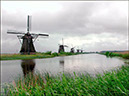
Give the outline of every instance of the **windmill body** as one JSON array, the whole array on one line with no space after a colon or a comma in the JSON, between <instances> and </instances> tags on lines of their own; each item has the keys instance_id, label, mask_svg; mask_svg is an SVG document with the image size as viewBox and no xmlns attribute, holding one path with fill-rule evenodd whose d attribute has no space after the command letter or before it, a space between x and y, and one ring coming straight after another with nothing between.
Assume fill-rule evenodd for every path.
<instances>
[{"instance_id":1,"label":"windmill body","mask_svg":"<svg viewBox=\"0 0 129 96\"><path fill-rule=\"evenodd\" d=\"M38 36L50 36L47 34L37 34L28 32L30 31L30 17L28 14L27 25L27 33L17 32L11 32L9 31L6 33L11 34L20 34L22 35L17 35L17 36L19 40L19 42L21 38L22 40L22 42L20 42L22 44L20 52L22 54L35 54L36 52L35 48L33 44L35 40L36 40Z\"/></svg>"},{"instance_id":2,"label":"windmill body","mask_svg":"<svg viewBox=\"0 0 129 96\"><path fill-rule=\"evenodd\" d=\"M59 47L58 53L65 52L64 47L65 46L61 45Z\"/></svg>"},{"instance_id":3,"label":"windmill body","mask_svg":"<svg viewBox=\"0 0 129 96\"><path fill-rule=\"evenodd\" d=\"M22 47L21 48L20 53L23 54L34 54L36 52L35 48L33 44L33 40L34 38L35 37L31 36L32 35L28 33L24 35L21 39L23 39Z\"/></svg>"}]
</instances>

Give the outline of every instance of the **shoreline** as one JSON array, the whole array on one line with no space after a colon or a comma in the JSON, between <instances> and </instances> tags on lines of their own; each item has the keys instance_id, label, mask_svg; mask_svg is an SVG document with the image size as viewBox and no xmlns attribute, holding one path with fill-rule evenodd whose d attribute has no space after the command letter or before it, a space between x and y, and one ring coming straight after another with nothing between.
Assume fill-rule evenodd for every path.
<instances>
[{"instance_id":1,"label":"shoreline","mask_svg":"<svg viewBox=\"0 0 129 96\"><path fill-rule=\"evenodd\" d=\"M59 53L53 52L55 53L51 53L51 51L44 53L39 53L28 55L14 54L1 54L0 61L11 60L21 60L34 59L41 59L50 58L62 56L68 56L73 55L84 54L82 53L73 53L67 52Z\"/></svg>"},{"instance_id":2,"label":"shoreline","mask_svg":"<svg viewBox=\"0 0 129 96\"><path fill-rule=\"evenodd\" d=\"M62 56L79 55L77 54L87 54L85 53L73 53L67 52L59 53L53 52L55 53L51 53L51 51L50 51L43 53L37 52L36 54L26 55L22 55L18 53L19 54L14 53L16 54L0 54L1 55L0 60L0 61L11 60L20 60L35 59L41 59L50 58ZM104 55L111 58L114 57L119 57L125 59L129 59L129 54L128 53L124 54L111 52L106 52L104 53L95 53L97 54Z\"/></svg>"}]
</instances>

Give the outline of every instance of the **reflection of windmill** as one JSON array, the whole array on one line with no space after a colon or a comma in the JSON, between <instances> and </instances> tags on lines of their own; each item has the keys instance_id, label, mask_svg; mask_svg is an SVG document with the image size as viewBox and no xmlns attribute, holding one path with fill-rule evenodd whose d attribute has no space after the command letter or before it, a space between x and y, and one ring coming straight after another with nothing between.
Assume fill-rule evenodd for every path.
<instances>
[{"instance_id":1,"label":"reflection of windmill","mask_svg":"<svg viewBox=\"0 0 129 96\"><path fill-rule=\"evenodd\" d=\"M69 47L66 45L64 45L63 38L62 39L62 45L59 44L59 48L58 53L65 52L64 47Z\"/></svg>"},{"instance_id":2,"label":"reflection of windmill","mask_svg":"<svg viewBox=\"0 0 129 96\"><path fill-rule=\"evenodd\" d=\"M30 31L30 17L28 14L27 27L27 33L17 32L8 31L7 33L12 34L20 34L22 35L17 35L17 36L19 40L20 41L20 39L23 39L23 42L22 43L20 42L21 43L22 45L20 52L22 54L30 54L31 53L32 54L36 52L36 51L34 47L33 43L37 38L39 36L50 36L46 34L37 34L28 32Z\"/></svg>"},{"instance_id":3,"label":"reflection of windmill","mask_svg":"<svg viewBox=\"0 0 129 96\"><path fill-rule=\"evenodd\" d=\"M59 62L62 69L63 67L63 74L64 72L64 66L65 62L64 61L64 57L60 57L60 61Z\"/></svg>"},{"instance_id":4,"label":"reflection of windmill","mask_svg":"<svg viewBox=\"0 0 129 96\"><path fill-rule=\"evenodd\" d=\"M23 72L24 76L25 76L30 72L33 74L35 66L35 61L33 60L23 60L21 61L21 65Z\"/></svg>"}]
</instances>

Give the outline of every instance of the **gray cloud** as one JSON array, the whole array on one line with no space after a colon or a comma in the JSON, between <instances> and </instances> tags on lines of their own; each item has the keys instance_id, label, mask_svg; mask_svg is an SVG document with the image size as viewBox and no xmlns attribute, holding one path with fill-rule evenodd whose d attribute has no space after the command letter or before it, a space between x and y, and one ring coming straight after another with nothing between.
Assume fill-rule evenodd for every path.
<instances>
[{"instance_id":1,"label":"gray cloud","mask_svg":"<svg viewBox=\"0 0 129 96\"><path fill-rule=\"evenodd\" d=\"M61 41L61 37L62 39L63 37L67 44L73 43L73 45L76 45L81 46L90 51L90 49L94 50L104 50L109 48L110 49L127 49L126 42L127 44L128 24L128 5L126 5L126 2L123 3L115 1L116 2L111 1L113 2L57 2L61 7L62 8L58 11L54 13L49 12L42 9L36 11L36 7L35 7L31 9L32 13L32 32L36 32L45 33L43 32L50 34L50 36L48 39L40 38L39 37L39 41L36 41L35 44L37 50L40 51L44 50L45 51L50 50L57 51L58 49L58 43L62 42ZM8 8L2 7L2 48L4 52L9 52L7 48L5 48L9 42L10 49L9 50L15 52L14 50L19 50L12 47L16 45L17 43L18 47L16 48L20 48L20 45L18 45L19 42L16 36L17 35L7 35L6 33L8 29L14 29L18 31L26 31L26 25L27 17L24 11L25 10L19 9L15 10L15 12L11 12ZM105 37L111 34L116 34L112 36L114 36L124 42L124 43L115 44L116 41L105 41L109 39ZM89 36L92 34L97 34L98 37L97 40L100 39L97 43L93 38L90 37L86 38L88 37L85 36ZM78 37L77 41L68 43L69 38L73 38L74 37ZM92 39L92 44L87 45L87 42L86 42L88 38L91 39ZM104 36L105 40L103 43L101 40L101 36ZM104 33L106 33L106 35L100 35ZM112 47L113 45L114 43L114 48ZM83 38L83 41L80 39ZM11 42L13 42L12 44L11 46ZM93 43L94 41L95 43L94 45ZM25 7L27 6L22 6Z\"/></svg>"}]
</instances>

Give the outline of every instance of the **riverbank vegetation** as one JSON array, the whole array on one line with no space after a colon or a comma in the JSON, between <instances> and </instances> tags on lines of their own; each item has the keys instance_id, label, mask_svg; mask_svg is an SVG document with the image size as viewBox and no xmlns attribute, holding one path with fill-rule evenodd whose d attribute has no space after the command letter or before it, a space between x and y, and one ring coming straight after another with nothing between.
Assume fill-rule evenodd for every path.
<instances>
[{"instance_id":1,"label":"riverbank vegetation","mask_svg":"<svg viewBox=\"0 0 129 96\"><path fill-rule=\"evenodd\" d=\"M129 53L124 54L118 53L108 52L108 51L104 53L100 53L106 55L108 57L121 57L125 59L129 59Z\"/></svg>"},{"instance_id":2,"label":"riverbank vegetation","mask_svg":"<svg viewBox=\"0 0 129 96\"><path fill-rule=\"evenodd\" d=\"M79 53L73 53L67 52L55 53L57 52L52 53L51 51L49 51L42 53L38 52L35 54L28 55L14 54L1 54L0 60L12 60L25 59L33 59L46 58L50 58L58 56L63 56L74 55L81 54Z\"/></svg>"},{"instance_id":3,"label":"riverbank vegetation","mask_svg":"<svg viewBox=\"0 0 129 96\"><path fill-rule=\"evenodd\" d=\"M38 73L36 74L31 74L31 73L25 76L25 78L20 78L17 80L13 81L13 83L12 85L8 85L4 90L5 95L14 96L53 96L84 96L82 95L91 96L129 96L129 66L127 65L125 65L123 66L117 70L111 72L107 72L103 74L105 75L101 75L99 74L95 76L97 77L92 77L89 75L83 75L85 74L78 75L74 73L74 76L70 75L71 74L66 74L55 76L51 76L48 74L47 74L44 76Z\"/></svg>"}]
</instances>

